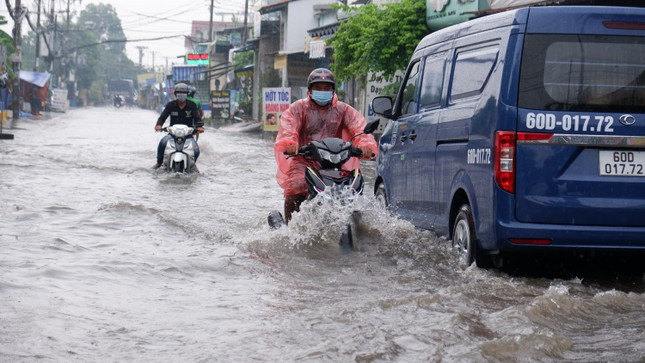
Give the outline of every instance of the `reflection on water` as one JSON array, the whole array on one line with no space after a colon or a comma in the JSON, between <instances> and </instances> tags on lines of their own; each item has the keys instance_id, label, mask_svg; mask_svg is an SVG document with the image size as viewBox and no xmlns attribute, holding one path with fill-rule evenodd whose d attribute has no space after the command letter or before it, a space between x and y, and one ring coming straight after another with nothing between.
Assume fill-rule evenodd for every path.
<instances>
[{"instance_id":1,"label":"reflection on water","mask_svg":"<svg viewBox=\"0 0 645 363\"><path fill-rule=\"evenodd\" d=\"M582 260L542 259L532 268L525 268L532 259L521 261L504 271L459 268L447 242L386 214L367 193L353 205L307 203L289 226L273 231L266 224L268 211L282 208L282 195L274 179L275 169L271 142L256 135L211 129L200 138L200 174L179 177L151 170L159 135L150 131L157 115L149 111L82 109L42 121L20 121L15 140L0 142L0 249L0 361L339 361L389 361L412 362L441 361L641 361L645 347L638 334L643 334L645 298L642 272L607 268L600 259L585 265ZM338 247L338 236L355 210L358 235L356 249L349 252ZM127 129L129 134L104 132L106 124L113 130Z\"/></svg>"}]
</instances>

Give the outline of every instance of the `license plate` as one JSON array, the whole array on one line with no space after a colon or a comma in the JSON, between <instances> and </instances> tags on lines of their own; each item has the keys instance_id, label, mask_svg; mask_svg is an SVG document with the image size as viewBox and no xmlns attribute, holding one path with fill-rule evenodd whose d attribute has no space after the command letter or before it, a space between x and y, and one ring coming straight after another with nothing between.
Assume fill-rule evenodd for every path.
<instances>
[{"instance_id":1,"label":"license plate","mask_svg":"<svg viewBox=\"0 0 645 363\"><path fill-rule=\"evenodd\" d=\"M638 176L645 177L645 151L626 151L622 150L618 151L614 150L599 150L599 174L605 176Z\"/></svg>"}]
</instances>

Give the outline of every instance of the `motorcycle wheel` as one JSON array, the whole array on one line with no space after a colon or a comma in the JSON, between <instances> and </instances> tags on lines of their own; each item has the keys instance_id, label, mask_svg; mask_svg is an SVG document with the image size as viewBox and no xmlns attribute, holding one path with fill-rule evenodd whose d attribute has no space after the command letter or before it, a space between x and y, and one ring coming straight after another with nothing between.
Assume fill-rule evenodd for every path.
<instances>
[{"instance_id":1,"label":"motorcycle wheel","mask_svg":"<svg viewBox=\"0 0 645 363\"><path fill-rule=\"evenodd\" d=\"M341 235L340 240L340 244L343 250L352 250L354 247L356 236L356 231L354 222L353 221L349 223L348 223L346 227L346 229Z\"/></svg>"},{"instance_id":2,"label":"motorcycle wheel","mask_svg":"<svg viewBox=\"0 0 645 363\"><path fill-rule=\"evenodd\" d=\"M183 163L174 163L173 166L173 172L179 173L183 173Z\"/></svg>"}]
</instances>

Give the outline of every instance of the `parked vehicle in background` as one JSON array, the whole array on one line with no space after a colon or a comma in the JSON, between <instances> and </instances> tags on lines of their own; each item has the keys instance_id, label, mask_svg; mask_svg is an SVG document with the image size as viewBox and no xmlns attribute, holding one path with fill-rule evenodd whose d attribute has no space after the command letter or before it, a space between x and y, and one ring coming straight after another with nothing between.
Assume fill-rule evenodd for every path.
<instances>
[{"instance_id":1,"label":"parked vehicle in background","mask_svg":"<svg viewBox=\"0 0 645 363\"><path fill-rule=\"evenodd\" d=\"M110 100L114 100L118 95L122 98L123 104L130 106L134 105L134 100L136 97L136 90L134 86L134 81L127 79L118 79L116 80L112 80L108 82L108 94Z\"/></svg>"},{"instance_id":2,"label":"parked vehicle in background","mask_svg":"<svg viewBox=\"0 0 645 363\"><path fill-rule=\"evenodd\" d=\"M395 103L388 97L376 97L371 104L375 113L391 119L380 140L375 193L388 209L419 227L429 229L448 237L466 265L475 260L478 266L501 265L505 259L516 252L624 250L645 252L645 8L586 6L546 6L523 8L487 16L440 30L425 37L416 48Z\"/></svg>"}]
</instances>

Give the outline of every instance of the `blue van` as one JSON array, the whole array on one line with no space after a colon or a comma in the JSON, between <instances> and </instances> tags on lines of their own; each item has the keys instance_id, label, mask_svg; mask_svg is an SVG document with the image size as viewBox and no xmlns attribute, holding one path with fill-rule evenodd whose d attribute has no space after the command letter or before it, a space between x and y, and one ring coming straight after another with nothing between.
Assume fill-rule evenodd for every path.
<instances>
[{"instance_id":1,"label":"blue van","mask_svg":"<svg viewBox=\"0 0 645 363\"><path fill-rule=\"evenodd\" d=\"M592 6L545 6L523 8L490 15L442 29L425 37L416 48L395 101L388 97L376 97L371 104L374 112L389 119L379 143L375 189L376 196L389 210L420 228L433 230L441 236L447 236L465 264L476 262L478 266L500 265L504 257L513 253L576 249L645 251L645 8Z\"/></svg>"}]
</instances>

